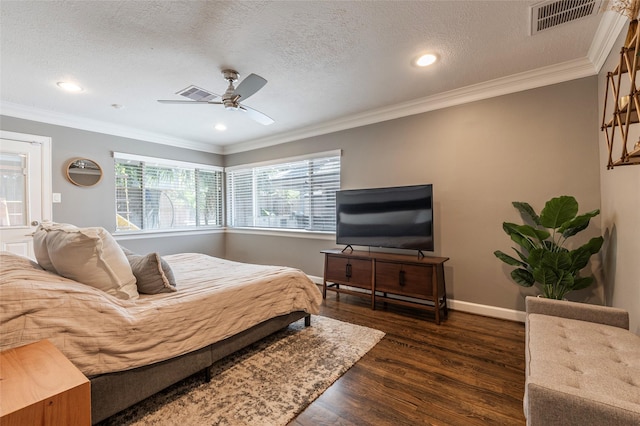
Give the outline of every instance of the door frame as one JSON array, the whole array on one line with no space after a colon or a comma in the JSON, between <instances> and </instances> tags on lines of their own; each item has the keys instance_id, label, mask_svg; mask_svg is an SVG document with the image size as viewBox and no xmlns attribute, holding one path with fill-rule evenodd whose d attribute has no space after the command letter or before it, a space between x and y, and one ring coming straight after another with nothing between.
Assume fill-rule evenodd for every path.
<instances>
[{"instance_id":1,"label":"door frame","mask_svg":"<svg viewBox=\"0 0 640 426\"><path fill-rule=\"evenodd\" d=\"M52 138L44 136L27 134L8 131L0 130L0 139L5 139L23 142L37 143L41 145L42 165L42 179L41 183L42 195L42 211L41 222L46 220L53 221L52 212Z\"/></svg>"}]
</instances>

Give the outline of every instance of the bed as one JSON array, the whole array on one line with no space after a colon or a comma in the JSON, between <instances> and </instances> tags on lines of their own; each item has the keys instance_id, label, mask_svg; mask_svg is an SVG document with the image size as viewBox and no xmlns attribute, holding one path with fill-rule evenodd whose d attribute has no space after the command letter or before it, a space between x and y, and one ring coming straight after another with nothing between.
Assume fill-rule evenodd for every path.
<instances>
[{"instance_id":1,"label":"bed","mask_svg":"<svg viewBox=\"0 0 640 426\"><path fill-rule=\"evenodd\" d=\"M37 262L4 251L0 255L0 349L4 350L47 338L57 347L91 380L92 406L92 422L96 423L180 380L200 371L206 371L213 362L302 318L309 324L311 314L317 314L322 299L319 289L305 274L294 268L246 264L220 259L197 253L187 253L163 256L175 278L175 289L157 294L142 294L125 300L99 289L45 270Z\"/></svg>"}]
</instances>

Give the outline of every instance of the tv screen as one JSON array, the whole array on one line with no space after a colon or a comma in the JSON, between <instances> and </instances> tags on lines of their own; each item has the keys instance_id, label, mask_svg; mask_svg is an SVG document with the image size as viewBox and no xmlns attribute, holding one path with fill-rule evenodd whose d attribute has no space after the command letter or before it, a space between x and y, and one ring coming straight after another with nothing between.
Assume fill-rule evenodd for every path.
<instances>
[{"instance_id":1,"label":"tv screen","mask_svg":"<svg viewBox=\"0 0 640 426\"><path fill-rule=\"evenodd\" d=\"M409 186L336 191L336 244L434 251L433 233L433 192L431 184Z\"/></svg>"}]
</instances>

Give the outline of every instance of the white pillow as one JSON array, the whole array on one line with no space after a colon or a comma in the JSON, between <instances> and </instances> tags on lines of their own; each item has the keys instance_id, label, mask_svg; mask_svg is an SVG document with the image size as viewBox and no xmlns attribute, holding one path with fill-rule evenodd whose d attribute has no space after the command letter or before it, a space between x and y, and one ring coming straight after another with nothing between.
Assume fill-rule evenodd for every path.
<instances>
[{"instance_id":1,"label":"white pillow","mask_svg":"<svg viewBox=\"0 0 640 426\"><path fill-rule=\"evenodd\" d=\"M46 238L48 231L43 228L43 224L40 224L36 230L33 235L33 239L34 253L37 261L40 266L44 269L57 274L57 272L54 267L49 256L46 244ZM45 224L48 226L52 226L52 223L49 222Z\"/></svg>"},{"instance_id":2,"label":"white pillow","mask_svg":"<svg viewBox=\"0 0 640 426\"><path fill-rule=\"evenodd\" d=\"M47 231L46 240L46 246L51 263L59 275L95 287L121 299L134 299L138 297L135 277L126 257L110 233L101 227L79 228L72 225L58 224L43 224L42 228Z\"/></svg>"}]
</instances>

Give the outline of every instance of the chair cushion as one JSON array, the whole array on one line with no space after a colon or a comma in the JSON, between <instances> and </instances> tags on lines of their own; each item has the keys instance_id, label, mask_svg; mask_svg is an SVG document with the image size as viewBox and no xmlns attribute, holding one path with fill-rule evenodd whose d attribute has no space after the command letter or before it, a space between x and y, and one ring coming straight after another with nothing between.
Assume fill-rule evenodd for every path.
<instances>
[{"instance_id":1,"label":"chair cushion","mask_svg":"<svg viewBox=\"0 0 640 426\"><path fill-rule=\"evenodd\" d=\"M556 389L568 393L607 404L631 407L635 412L640 406L640 336L621 328L595 323L539 314L529 314L527 328L527 382Z\"/></svg>"}]
</instances>

